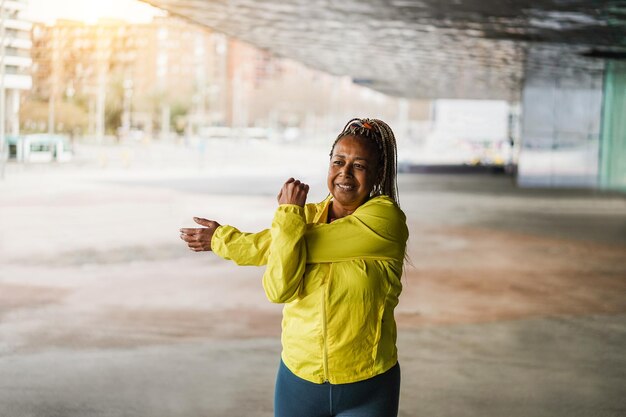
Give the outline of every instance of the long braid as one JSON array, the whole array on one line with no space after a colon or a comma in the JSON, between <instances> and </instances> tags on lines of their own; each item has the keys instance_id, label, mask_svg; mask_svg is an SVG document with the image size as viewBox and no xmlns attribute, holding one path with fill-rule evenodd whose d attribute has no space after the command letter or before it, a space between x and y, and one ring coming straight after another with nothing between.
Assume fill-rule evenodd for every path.
<instances>
[{"instance_id":1,"label":"long braid","mask_svg":"<svg viewBox=\"0 0 626 417\"><path fill-rule=\"evenodd\" d=\"M377 147L379 158L379 167L382 165L381 175L374 187L370 196L387 195L399 206L399 200L396 176L397 176L397 149L396 140L392 130L386 123L378 119L358 118L354 118L345 125L342 131L337 137L332 146L330 155L331 157L335 146L339 140L346 136L354 136L373 140Z\"/></svg>"}]
</instances>

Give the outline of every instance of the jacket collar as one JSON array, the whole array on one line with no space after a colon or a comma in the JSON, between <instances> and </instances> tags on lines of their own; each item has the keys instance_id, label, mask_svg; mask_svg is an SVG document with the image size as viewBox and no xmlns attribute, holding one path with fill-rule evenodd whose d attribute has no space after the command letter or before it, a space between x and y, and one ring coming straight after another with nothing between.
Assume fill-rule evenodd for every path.
<instances>
[{"instance_id":1,"label":"jacket collar","mask_svg":"<svg viewBox=\"0 0 626 417\"><path fill-rule=\"evenodd\" d=\"M321 209L319 210L314 218L314 223L325 223L328 216L328 212L330 204L332 200L332 194L329 193L328 195L322 202L318 203ZM376 201L380 199L390 199L385 195L380 195L371 198L356 209L355 213L364 206L368 205L372 202Z\"/></svg>"}]
</instances>

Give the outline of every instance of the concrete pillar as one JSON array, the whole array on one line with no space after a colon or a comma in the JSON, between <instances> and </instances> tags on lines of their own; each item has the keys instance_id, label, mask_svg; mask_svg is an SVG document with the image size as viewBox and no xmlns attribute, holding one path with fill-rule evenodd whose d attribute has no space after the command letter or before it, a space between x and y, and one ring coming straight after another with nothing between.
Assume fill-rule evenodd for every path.
<instances>
[{"instance_id":1,"label":"concrete pillar","mask_svg":"<svg viewBox=\"0 0 626 417\"><path fill-rule=\"evenodd\" d=\"M404 98L400 98L397 100L398 104L396 126L393 126L394 133L396 138L399 142L403 142L407 140L408 136L409 118L409 103L408 99Z\"/></svg>"},{"instance_id":2,"label":"concrete pillar","mask_svg":"<svg viewBox=\"0 0 626 417\"><path fill-rule=\"evenodd\" d=\"M602 187L617 190L626 191L626 72L626 63L622 61L608 61L605 75L604 90L603 121L600 164L600 178Z\"/></svg>"},{"instance_id":3,"label":"concrete pillar","mask_svg":"<svg viewBox=\"0 0 626 417\"><path fill-rule=\"evenodd\" d=\"M521 126L521 146L518 169L518 185L525 186L565 187L589 187L593 188L598 186L598 162L602 105L602 81L604 65L601 60L592 60L575 55L566 48L554 46L540 46L529 49L525 72L525 81L522 93Z\"/></svg>"}]
</instances>

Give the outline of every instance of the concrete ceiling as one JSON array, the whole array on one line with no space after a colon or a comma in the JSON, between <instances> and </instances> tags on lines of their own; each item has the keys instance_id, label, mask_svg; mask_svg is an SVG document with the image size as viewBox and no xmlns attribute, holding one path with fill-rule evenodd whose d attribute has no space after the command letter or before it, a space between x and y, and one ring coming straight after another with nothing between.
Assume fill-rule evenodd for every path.
<instances>
[{"instance_id":1,"label":"concrete ceiling","mask_svg":"<svg viewBox=\"0 0 626 417\"><path fill-rule=\"evenodd\" d=\"M186 19L268 50L279 56L290 58L329 73L351 77L356 82L391 95L415 98L474 98L518 100L528 48L541 47L546 53L533 55L533 61L525 65L558 70L564 65L574 70L588 62L597 69L599 57L626 58L626 1L592 0L276 0L142 0Z\"/></svg>"}]
</instances>

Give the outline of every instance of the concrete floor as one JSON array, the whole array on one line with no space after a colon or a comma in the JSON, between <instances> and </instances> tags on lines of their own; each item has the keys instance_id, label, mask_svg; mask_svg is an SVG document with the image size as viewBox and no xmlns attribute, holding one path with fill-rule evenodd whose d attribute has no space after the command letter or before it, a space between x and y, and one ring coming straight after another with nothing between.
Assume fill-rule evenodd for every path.
<instances>
[{"instance_id":1,"label":"concrete floor","mask_svg":"<svg viewBox=\"0 0 626 417\"><path fill-rule=\"evenodd\" d=\"M271 416L274 377L279 359L280 306L266 302L260 283L262 268L237 267L210 254L191 254L178 239L178 227L190 225L190 216L201 215L256 231L270 222L282 176L238 171L123 171L45 166L24 168L12 166L0 187L0 417L140 416L144 417ZM462 176L405 174L400 177L401 206L407 212L411 233L403 293L397 312L402 383L401 417L521 416L525 417L626 416L626 197L583 190L520 190L505 176L475 175ZM311 182L313 199L324 197L323 172L314 163L310 171L296 171Z\"/></svg>"}]
</instances>

